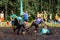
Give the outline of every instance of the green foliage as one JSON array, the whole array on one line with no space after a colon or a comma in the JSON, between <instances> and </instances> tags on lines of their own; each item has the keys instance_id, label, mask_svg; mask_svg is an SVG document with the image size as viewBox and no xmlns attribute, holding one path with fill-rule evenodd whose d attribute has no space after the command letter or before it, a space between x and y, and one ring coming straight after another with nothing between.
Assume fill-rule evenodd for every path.
<instances>
[{"instance_id":1,"label":"green foliage","mask_svg":"<svg viewBox=\"0 0 60 40\"><path fill-rule=\"evenodd\" d=\"M11 16L7 15L7 20L11 21L10 20L10 17Z\"/></svg>"},{"instance_id":2,"label":"green foliage","mask_svg":"<svg viewBox=\"0 0 60 40\"><path fill-rule=\"evenodd\" d=\"M57 11L58 4L58 0L22 0L23 2L23 10L26 11L27 10L29 14L32 14L30 15L34 17L29 17L33 19L35 17L36 13L44 10L48 11L48 13L52 13L53 15L54 16ZM17 15L20 15L20 0L1 0L0 3L0 7L5 7L6 5L6 1L7 3L8 14L10 14L12 9L13 10L14 10ZM5 8L4 10L6 10ZM60 10L60 9L59 8L59 10ZM59 13L58 12L58 14L59 14Z\"/></svg>"}]
</instances>

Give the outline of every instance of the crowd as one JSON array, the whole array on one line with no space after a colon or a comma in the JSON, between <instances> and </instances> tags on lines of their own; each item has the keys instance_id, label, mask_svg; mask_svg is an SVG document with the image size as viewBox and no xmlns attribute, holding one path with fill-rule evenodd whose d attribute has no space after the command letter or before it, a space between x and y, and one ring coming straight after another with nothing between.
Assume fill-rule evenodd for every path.
<instances>
[{"instance_id":1,"label":"crowd","mask_svg":"<svg viewBox=\"0 0 60 40\"><path fill-rule=\"evenodd\" d=\"M11 25L12 27L12 31L15 32L16 32L17 29L17 34L19 34L19 31L22 30L22 34L25 34L25 31L29 32L28 31L30 30L27 30L34 26L35 28L34 34L35 33L39 32L37 30L39 26L39 24L43 23L44 25L42 29L40 30L40 34L43 35L44 34L49 35L53 33L47 28L47 26L45 22L49 21L48 20L48 16L46 11L41 12L37 12L36 17L35 15L35 19L31 24L29 28L26 28L26 27L28 23L29 16L27 11L25 12L24 13L22 16L18 16L14 13L13 9L11 12L10 19L11 20L10 23L7 19L6 24L7 25ZM3 10L0 15L0 22L3 22L4 20L4 15ZM55 20L56 22L60 23L60 18L56 13ZM52 15L50 15L50 20L52 20Z\"/></svg>"},{"instance_id":2,"label":"crowd","mask_svg":"<svg viewBox=\"0 0 60 40\"><path fill-rule=\"evenodd\" d=\"M39 26L39 24L44 23L44 26L40 31L41 34L51 34L50 30L48 29L47 28L47 24L46 26L45 21L47 21L47 16L46 11L42 12L44 14L42 15L41 13L37 12L35 19L32 23L29 28L26 28L26 26L28 23L28 12L27 11L23 14L25 15L19 16L18 17L15 13L14 15L14 11L10 11L12 12L12 15L10 16L12 27L13 32L16 32L17 29L17 34L19 34L19 31L22 30L22 34L26 34L25 33L26 30L28 33L28 29L29 29L34 26L35 28L34 34L35 33L39 32L37 30Z\"/></svg>"}]
</instances>

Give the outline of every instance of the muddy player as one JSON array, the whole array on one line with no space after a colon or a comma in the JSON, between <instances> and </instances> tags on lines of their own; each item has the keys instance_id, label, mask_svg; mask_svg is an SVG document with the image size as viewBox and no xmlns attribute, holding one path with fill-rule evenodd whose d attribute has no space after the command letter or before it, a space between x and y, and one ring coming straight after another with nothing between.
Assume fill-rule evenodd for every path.
<instances>
[{"instance_id":1,"label":"muddy player","mask_svg":"<svg viewBox=\"0 0 60 40\"><path fill-rule=\"evenodd\" d=\"M24 30L25 32L25 27L24 22L22 18L23 17L15 17L14 22L14 26L16 26L16 28L14 28L14 33L16 29L17 30L17 34L19 34L19 32L21 29L22 27L23 29L22 31L24 35L25 34Z\"/></svg>"},{"instance_id":2,"label":"muddy player","mask_svg":"<svg viewBox=\"0 0 60 40\"><path fill-rule=\"evenodd\" d=\"M28 29L32 27L33 26L35 26L35 30L34 33L38 32L37 31L37 29L40 23L41 24L43 22L44 22L41 18L37 17L39 18L36 18Z\"/></svg>"},{"instance_id":3,"label":"muddy player","mask_svg":"<svg viewBox=\"0 0 60 40\"><path fill-rule=\"evenodd\" d=\"M44 35L51 35L53 33L48 29L46 24L44 24L44 27L40 30L40 34L42 35L46 34Z\"/></svg>"}]
</instances>

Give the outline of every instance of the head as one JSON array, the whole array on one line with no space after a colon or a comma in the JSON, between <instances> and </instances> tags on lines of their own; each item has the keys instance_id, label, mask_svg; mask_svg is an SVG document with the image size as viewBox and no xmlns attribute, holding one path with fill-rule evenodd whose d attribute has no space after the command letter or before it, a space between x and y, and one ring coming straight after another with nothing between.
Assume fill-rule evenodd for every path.
<instances>
[{"instance_id":1,"label":"head","mask_svg":"<svg viewBox=\"0 0 60 40\"><path fill-rule=\"evenodd\" d=\"M8 19L7 22L9 22Z\"/></svg>"},{"instance_id":2,"label":"head","mask_svg":"<svg viewBox=\"0 0 60 40\"><path fill-rule=\"evenodd\" d=\"M11 13L14 14L14 11L12 9Z\"/></svg>"},{"instance_id":3,"label":"head","mask_svg":"<svg viewBox=\"0 0 60 40\"><path fill-rule=\"evenodd\" d=\"M48 25L44 24L44 28L47 28L47 26Z\"/></svg>"},{"instance_id":4,"label":"head","mask_svg":"<svg viewBox=\"0 0 60 40\"><path fill-rule=\"evenodd\" d=\"M41 17L36 17L36 19L41 19Z\"/></svg>"},{"instance_id":5,"label":"head","mask_svg":"<svg viewBox=\"0 0 60 40\"><path fill-rule=\"evenodd\" d=\"M27 13L27 9L25 12Z\"/></svg>"},{"instance_id":6,"label":"head","mask_svg":"<svg viewBox=\"0 0 60 40\"><path fill-rule=\"evenodd\" d=\"M17 16L13 17L16 18L17 18Z\"/></svg>"},{"instance_id":7,"label":"head","mask_svg":"<svg viewBox=\"0 0 60 40\"><path fill-rule=\"evenodd\" d=\"M56 16L58 15L57 13Z\"/></svg>"},{"instance_id":8,"label":"head","mask_svg":"<svg viewBox=\"0 0 60 40\"><path fill-rule=\"evenodd\" d=\"M41 10L39 13L41 14Z\"/></svg>"},{"instance_id":9,"label":"head","mask_svg":"<svg viewBox=\"0 0 60 40\"><path fill-rule=\"evenodd\" d=\"M0 12L3 13L3 11Z\"/></svg>"},{"instance_id":10,"label":"head","mask_svg":"<svg viewBox=\"0 0 60 40\"><path fill-rule=\"evenodd\" d=\"M46 11L44 11L44 14L46 14Z\"/></svg>"},{"instance_id":11,"label":"head","mask_svg":"<svg viewBox=\"0 0 60 40\"><path fill-rule=\"evenodd\" d=\"M45 12L41 11L41 15L42 14Z\"/></svg>"},{"instance_id":12,"label":"head","mask_svg":"<svg viewBox=\"0 0 60 40\"><path fill-rule=\"evenodd\" d=\"M60 20L60 15L59 18Z\"/></svg>"}]
</instances>

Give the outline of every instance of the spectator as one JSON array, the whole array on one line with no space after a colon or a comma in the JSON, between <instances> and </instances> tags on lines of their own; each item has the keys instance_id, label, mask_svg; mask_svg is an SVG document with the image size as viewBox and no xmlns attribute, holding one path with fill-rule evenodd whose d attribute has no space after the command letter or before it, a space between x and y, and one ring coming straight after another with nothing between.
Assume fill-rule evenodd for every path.
<instances>
[{"instance_id":1,"label":"spectator","mask_svg":"<svg viewBox=\"0 0 60 40\"><path fill-rule=\"evenodd\" d=\"M57 14L55 16L55 21L58 22L58 18L59 18Z\"/></svg>"},{"instance_id":2,"label":"spectator","mask_svg":"<svg viewBox=\"0 0 60 40\"><path fill-rule=\"evenodd\" d=\"M24 22L27 26L28 22L28 12L26 11L23 17L24 18Z\"/></svg>"},{"instance_id":3,"label":"spectator","mask_svg":"<svg viewBox=\"0 0 60 40\"><path fill-rule=\"evenodd\" d=\"M47 21L47 15L46 11L43 11L43 20L46 21Z\"/></svg>"},{"instance_id":4,"label":"spectator","mask_svg":"<svg viewBox=\"0 0 60 40\"><path fill-rule=\"evenodd\" d=\"M3 10L0 15L1 16L1 20L3 23L4 19L4 15Z\"/></svg>"},{"instance_id":5,"label":"spectator","mask_svg":"<svg viewBox=\"0 0 60 40\"><path fill-rule=\"evenodd\" d=\"M52 34L50 30L48 29L46 24L44 24L44 27L40 30L40 34L43 35L45 34L48 35Z\"/></svg>"},{"instance_id":6,"label":"spectator","mask_svg":"<svg viewBox=\"0 0 60 40\"><path fill-rule=\"evenodd\" d=\"M11 11L12 15L10 17L11 20L12 30L14 29L14 16L15 18L16 14L14 14L13 10Z\"/></svg>"}]
</instances>

